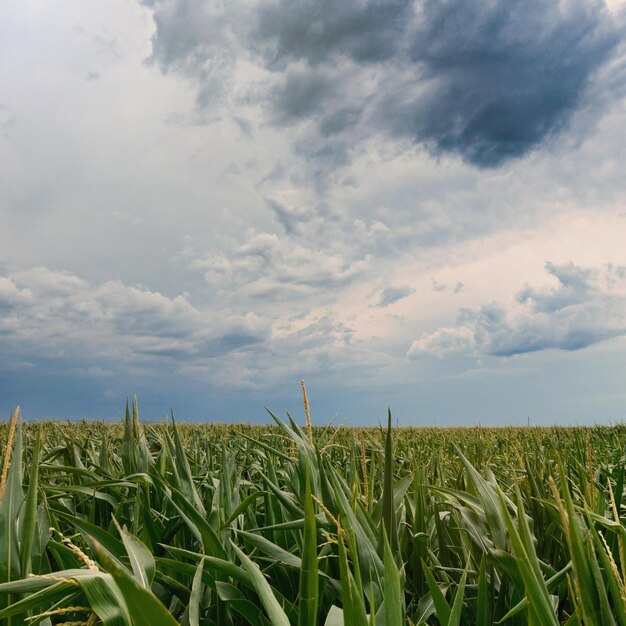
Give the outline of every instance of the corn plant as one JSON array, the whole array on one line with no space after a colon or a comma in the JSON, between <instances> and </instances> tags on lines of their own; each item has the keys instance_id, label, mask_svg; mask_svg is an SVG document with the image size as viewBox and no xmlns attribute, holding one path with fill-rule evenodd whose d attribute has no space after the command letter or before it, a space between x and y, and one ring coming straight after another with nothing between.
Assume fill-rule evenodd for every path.
<instances>
[{"instance_id":1,"label":"corn plant","mask_svg":"<svg viewBox=\"0 0 626 626\"><path fill-rule=\"evenodd\" d=\"M385 428L312 427L304 385L305 425L270 414L272 426L178 424L173 415L161 423L141 423L136 400L128 404L119 422L21 422L18 408L0 428L0 625L145 626L266 626L419 626L557 625L626 626L626 529L624 525L625 427L555 428L392 428L390 413Z\"/></svg>"}]
</instances>

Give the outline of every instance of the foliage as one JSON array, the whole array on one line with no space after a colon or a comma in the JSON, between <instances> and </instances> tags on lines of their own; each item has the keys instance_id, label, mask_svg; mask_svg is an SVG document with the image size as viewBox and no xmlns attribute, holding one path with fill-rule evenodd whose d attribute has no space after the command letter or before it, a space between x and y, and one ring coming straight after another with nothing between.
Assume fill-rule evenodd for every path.
<instances>
[{"instance_id":1,"label":"foliage","mask_svg":"<svg viewBox=\"0 0 626 626\"><path fill-rule=\"evenodd\" d=\"M348 625L545 625L626 626L626 529L623 524L626 427L391 429L365 429L300 427L290 416L270 426L231 425L141 424L135 402L119 425L100 422L22 424L16 411L0 430L0 623L15 626L24 624L229 626Z\"/></svg>"}]
</instances>

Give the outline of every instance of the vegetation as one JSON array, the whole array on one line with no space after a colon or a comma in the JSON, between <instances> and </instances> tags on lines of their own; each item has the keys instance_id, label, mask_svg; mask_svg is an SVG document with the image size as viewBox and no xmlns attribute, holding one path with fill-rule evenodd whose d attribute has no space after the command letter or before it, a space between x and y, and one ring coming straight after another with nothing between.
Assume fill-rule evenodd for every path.
<instances>
[{"instance_id":1,"label":"vegetation","mask_svg":"<svg viewBox=\"0 0 626 626\"><path fill-rule=\"evenodd\" d=\"M0 624L142 626L314 625L391 626L427 624L447 626L504 624L626 626L626 529L624 525L625 427L465 429L391 429L363 429L299 427L291 417L270 427L208 425L140 424L136 402L120 425L101 422L22 424L16 411L0 430Z\"/></svg>"}]
</instances>

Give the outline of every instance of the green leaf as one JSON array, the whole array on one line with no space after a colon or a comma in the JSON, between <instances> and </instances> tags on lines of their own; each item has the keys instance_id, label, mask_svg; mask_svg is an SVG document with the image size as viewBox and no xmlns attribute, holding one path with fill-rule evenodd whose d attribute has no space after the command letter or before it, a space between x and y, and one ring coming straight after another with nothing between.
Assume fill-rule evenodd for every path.
<instances>
[{"instance_id":1,"label":"green leaf","mask_svg":"<svg viewBox=\"0 0 626 626\"><path fill-rule=\"evenodd\" d=\"M261 572L257 564L255 563L235 544L231 542L232 547L248 574L263 606L271 622L272 626L290 626L289 620L283 609L277 600L269 584Z\"/></svg>"},{"instance_id":2,"label":"green leaf","mask_svg":"<svg viewBox=\"0 0 626 626\"><path fill-rule=\"evenodd\" d=\"M206 553L222 559L226 559L227 555L223 547L217 534L213 528L206 520L203 514L195 508L194 504L188 500L185 496L170 484L171 501L191 530L202 544Z\"/></svg>"},{"instance_id":3,"label":"green leaf","mask_svg":"<svg viewBox=\"0 0 626 626\"><path fill-rule=\"evenodd\" d=\"M305 487L304 506L305 522L299 590L299 607L298 626L317 624L317 618L319 599L319 578L317 556L317 534L315 513L312 499L309 475L309 467L307 462L305 473Z\"/></svg>"},{"instance_id":4,"label":"green leaf","mask_svg":"<svg viewBox=\"0 0 626 626\"><path fill-rule=\"evenodd\" d=\"M499 549L506 550L506 524L503 518L499 501L499 495L491 484L487 482L462 453L458 446L454 445L456 451L464 466L471 481L479 495L484 507L484 513L486 517L494 544Z\"/></svg>"},{"instance_id":5,"label":"green leaf","mask_svg":"<svg viewBox=\"0 0 626 626\"><path fill-rule=\"evenodd\" d=\"M397 524L394 505L394 483L393 479L394 457L392 431L392 421L391 412L389 408L388 413L388 424L385 442L385 459L383 485L383 495L382 516L380 530L381 534L385 531L393 554L396 553L398 543ZM382 546L381 553L384 553L384 547Z\"/></svg>"},{"instance_id":6,"label":"green leaf","mask_svg":"<svg viewBox=\"0 0 626 626\"><path fill-rule=\"evenodd\" d=\"M200 559L193 579L188 609L189 621L189 626L200 626L200 603L202 596L202 592L203 588L202 583L202 577L204 566L204 559Z\"/></svg>"},{"instance_id":7,"label":"green leaf","mask_svg":"<svg viewBox=\"0 0 626 626\"><path fill-rule=\"evenodd\" d=\"M22 484L23 480L22 463L23 446L22 441L22 425L18 417L20 411L16 410L16 413L12 415L12 422L15 426L15 438L12 451L8 449L5 454L10 455L10 463L3 487L5 492L0 495L0 583L16 580L21 577L19 538L19 518L24 499ZM15 620L11 617L7 618L7 626L12 626L22 621L22 616L18 616ZM9 606L13 603L10 596L5 599ZM0 602L0 609L4 607L4 602Z\"/></svg>"},{"instance_id":8,"label":"green leaf","mask_svg":"<svg viewBox=\"0 0 626 626\"><path fill-rule=\"evenodd\" d=\"M486 574L486 558L484 554L481 560L479 572L478 585L477 612L477 617L476 626L491 626L493 623L491 609L489 603L490 594L489 589L489 585Z\"/></svg>"},{"instance_id":9,"label":"green leaf","mask_svg":"<svg viewBox=\"0 0 626 626\"><path fill-rule=\"evenodd\" d=\"M510 538L519 573L524 583L525 591L533 621L544 626L559 626L559 622L551 603L546 583L540 570L536 554L529 538L529 531L526 522L520 494L517 490L518 520L522 532L527 538L524 542L514 524L502 495L500 493L500 507Z\"/></svg>"},{"instance_id":10,"label":"green leaf","mask_svg":"<svg viewBox=\"0 0 626 626\"><path fill-rule=\"evenodd\" d=\"M39 481L39 458L42 432L40 427L36 435L32 456L29 482L23 514L21 531L20 552L21 576L26 578L32 571L32 552L37 526L38 513L37 502L37 497Z\"/></svg>"},{"instance_id":11,"label":"green leaf","mask_svg":"<svg viewBox=\"0 0 626 626\"><path fill-rule=\"evenodd\" d=\"M467 565L466 568L463 572L458 586L455 595L450 613L450 617L448 622L448 626L459 626L461 622L461 618L463 605L465 586L467 575Z\"/></svg>"},{"instance_id":12,"label":"green leaf","mask_svg":"<svg viewBox=\"0 0 626 626\"><path fill-rule=\"evenodd\" d=\"M350 570L345 547L343 539L340 532L337 538L338 542L340 574L342 605L343 603L343 614L345 622L351 626L368 626L368 622L364 604L363 591L355 582L354 576Z\"/></svg>"},{"instance_id":13,"label":"green leaf","mask_svg":"<svg viewBox=\"0 0 626 626\"><path fill-rule=\"evenodd\" d=\"M29 594L20 600L13 603L0 611L0 620L38 609L41 605L48 605L63 597L71 597L76 594L76 586L72 584L69 582L56 582L44 588Z\"/></svg>"},{"instance_id":14,"label":"green leaf","mask_svg":"<svg viewBox=\"0 0 626 626\"><path fill-rule=\"evenodd\" d=\"M385 532L384 537L384 604L385 626L403 626L407 623L404 614L404 601L401 583L400 573L394 559L389 543Z\"/></svg>"},{"instance_id":15,"label":"green leaf","mask_svg":"<svg viewBox=\"0 0 626 626\"><path fill-rule=\"evenodd\" d=\"M99 560L111 575L120 591L134 626L153 626L157 624L161 626L178 626L178 623L158 599L150 590L145 588L132 576L103 550L102 551L96 542L96 550Z\"/></svg>"},{"instance_id":16,"label":"green leaf","mask_svg":"<svg viewBox=\"0 0 626 626\"><path fill-rule=\"evenodd\" d=\"M144 588L150 589L155 572L155 564L154 557L147 548L140 540L123 529L114 517L113 520L121 537L130 561L134 576Z\"/></svg>"},{"instance_id":17,"label":"green leaf","mask_svg":"<svg viewBox=\"0 0 626 626\"><path fill-rule=\"evenodd\" d=\"M105 626L132 626L130 610L127 605L127 601L114 581L114 578L109 574L99 572L95 575L79 578L78 581L88 600L91 607L96 614L102 621Z\"/></svg>"},{"instance_id":18,"label":"green leaf","mask_svg":"<svg viewBox=\"0 0 626 626\"><path fill-rule=\"evenodd\" d=\"M444 595L432 574L426 563L422 560L422 566L426 579L427 584L434 604L437 617L438 620L441 625L447 625L450 620L451 609L446 600Z\"/></svg>"}]
</instances>

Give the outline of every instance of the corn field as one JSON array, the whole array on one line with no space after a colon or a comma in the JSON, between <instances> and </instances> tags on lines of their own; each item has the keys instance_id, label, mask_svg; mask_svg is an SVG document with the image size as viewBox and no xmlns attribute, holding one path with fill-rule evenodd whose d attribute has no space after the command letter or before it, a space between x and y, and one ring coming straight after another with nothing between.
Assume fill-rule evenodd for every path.
<instances>
[{"instance_id":1,"label":"corn field","mask_svg":"<svg viewBox=\"0 0 626 626\"><path fill-rule=\"evenodd\" d=\"M413 429L387 427L375 429L300 426L289 416L268 426L177 424L173 417L162 423L140 423L136 401L120 423L22 423L17 411L0 428L0 625L131 626L271 626L532 625L626 626L626 540L624 491L626 427Z\"/></svg>"}]
</instances>

